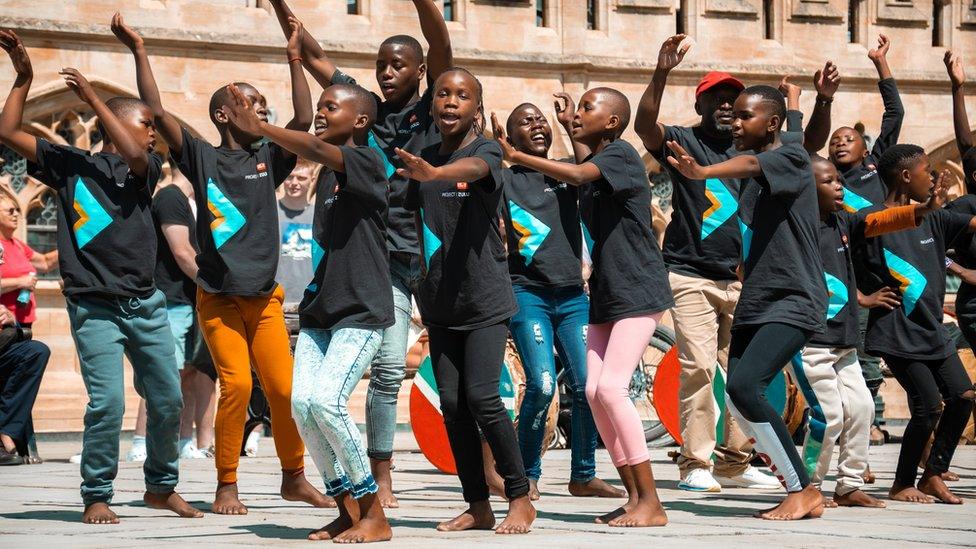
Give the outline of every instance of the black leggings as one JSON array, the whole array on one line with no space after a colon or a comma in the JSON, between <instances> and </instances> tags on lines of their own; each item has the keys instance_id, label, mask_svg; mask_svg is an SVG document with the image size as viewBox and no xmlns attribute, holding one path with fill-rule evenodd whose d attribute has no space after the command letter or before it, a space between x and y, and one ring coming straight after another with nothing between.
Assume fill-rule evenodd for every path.
<instances>
[{"instance_id":1,"label":"black leggings","mask_svg":"<svg viewBox=\"0 0 976 549\"><path fill-rule=\"evenodd\" d=\"M793 443L792 438L780 414L769 403L765 396L765 389L775 377L804 346L811 335L793 326L776 323L737 328L732 332L728 363L728 378L726 386L728 408L738 420L741 429L754 442L756 450L790 492L800 491L811 483L805 467Z\"/></svg>"},{"instance_id":2,"label":"black leggings","mask_svg":"<svg viewBox=\"0 0 976 549\"><path fill-rule=\"evenodd\" d=\"M948 470L953 454L973 408L973 385L956 353L946 358L926 361L883 355L885 361L899 383L908 394L911 417L905 429L895 477L896 482L903 486L914 486L918 467L926 445L934 429L935 437L929 457L925 465L929 471L940 475Z\"/></svg>"},{"instance_id":3,"label":"black leggings","mask_svg":"<svg viewBox=\"0 0 976 549\"><path fill-rule=\"evenodd\" d=\"M432 327L428 329L431 360L440 398L440 404L465 501L470 503L488 500L489 492L485 477L479 429L486 439L494 457L497 471L504 479L506 498L513 499L528 494L529 483L525 474L514 426L500 398L499 383L508 332L507 322L500 323L469 331L458 331Z\"/></svg>"}]
</instances>

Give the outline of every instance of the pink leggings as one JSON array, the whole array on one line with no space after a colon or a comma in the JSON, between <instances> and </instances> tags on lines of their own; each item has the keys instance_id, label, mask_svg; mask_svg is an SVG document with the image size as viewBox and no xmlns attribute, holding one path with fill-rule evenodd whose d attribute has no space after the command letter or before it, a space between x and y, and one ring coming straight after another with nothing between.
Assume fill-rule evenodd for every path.
<instances>
[{"instance_id":1,"label":"pink leggings","mask_svg":"<svg viewBox=\"0 0 976 549\"><path fill-rule=\"evenodd\" d=\"M586 394L596 426L615 466L635 465L649 460L642 421L629 395L629 388L632 377L664 311L654 314L622 319L614 322L589 325L587 335L587 371Z\"/></svg>"}]
</instances>

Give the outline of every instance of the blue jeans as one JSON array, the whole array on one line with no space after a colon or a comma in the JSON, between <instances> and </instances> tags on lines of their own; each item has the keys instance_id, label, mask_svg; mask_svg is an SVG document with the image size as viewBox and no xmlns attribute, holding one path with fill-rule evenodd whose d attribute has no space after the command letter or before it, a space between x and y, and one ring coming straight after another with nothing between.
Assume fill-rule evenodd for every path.
<instances>
[{"instance_id":1,"label":"blue jeans","mask_svg":"<svg viewBox=\"0 0 976 549\"><path fill-rule=\"evenodd\" d=\"M293 418L311 456L325 481L327 495L334 497L348 491L356 500L369 493L375 493L378 488L372 476L369 461L363 446L360 431L348 413L348 399L380 346L381 331L355 328L344 328L329 330L302 328L296 344L291 402Z\"/></svg>"},{"instance_id":2,"label":"blue jeans","mask_svg":"<svg viewBox=\"0 0 976 549\"><path fill-rule=\"evenodd\" d=\"M394 434L396 429L398 396L405 373L405 361L412 312L411 289L418 272L417 256L396 253L390 257L390 262L395 318L395 324L383 331L382 342L371 366L366 405L367 445L369 457L378 460L391 460L393 452Z\"/></svg>"},{"instance_id":3,"label":"blue jeans","mask_svg":"<svg viewBox=\"0 0 976 549\"><path fill-rule=\"evenodd\" d=\"M518 436L526 477L537 481L541 475L541 455L547 412L553 397L558 391L553 350L555 345L573 392L571 424L571 481L583 483L595 478L595 452L597 444L597 432L591 411L585 397L586 375L586 329L588 322L588 300L582 288L531 288L515 285L514 290L519 309L510 322L510 332L521 357L526 377L526 388L519 415Z\"/></svg>"}]
</instances>

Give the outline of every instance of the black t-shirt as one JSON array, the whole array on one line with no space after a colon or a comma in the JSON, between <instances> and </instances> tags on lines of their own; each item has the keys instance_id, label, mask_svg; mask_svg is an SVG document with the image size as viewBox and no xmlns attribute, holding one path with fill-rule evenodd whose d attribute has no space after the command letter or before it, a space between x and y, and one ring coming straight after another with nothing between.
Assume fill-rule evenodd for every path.
<instances>
[{"instance_id":1,"label":"black t-shirt","mask_svg":"<svg viewBox=\"0 0 976 549\"><path fill-rule=\"evenodd\" d=\"M393 111L381 97L371 92L377 104L377 118L370 132L369 145L381 152L384 159L385 174L390 182L389 213L387 242L390 252L419 253L418 242L413 213L404 207L409 180L395 173L395 169L404 166L394 151L399 148L412 154L420 154L425 148L440 144L441 138L431 114L432 89L429 79L427 90L418 101L398 111ZM340 71L336 71L332 79L332 83L358 85L354 79Z\"/></svg>"},{"instance_id":2,"label":"black t-shirt","mask_svg":"<svg viewBox=\"0 0 976 549\"><path fill-rule=\"evenodd\" d=\"M828 296L825 332L812 337L808 345L822 347L854 347L858 345L859 327L856 278L852 258L852 252L856 244L864 241L865 219L869 213L884 209L878 205L853 213L842 211L830 215L827 220L820 222L820 250Z\"/></svg>"},{"instance_id":3,"label":"black t-shirt","mask_svg":"<svg viewBox=\"0 0 976 549\"><path fill-rule=\"evenodd\" d=\"M652 230L650 186L642 159L632 145L618 138L587 160L599 168L602 178L581 188L580 209L594 268L589 279L590 297L590 323L597 324L659 312L672 307L674 303L661 253Z\"/></svg>"},{"instance_id":4,"label":"black t-shirt","mask_svg":"<svg viewBox=\"0 0 976 549\"><path fill-rule=\"evenodd\" d=\"M904 110L894 78L889 78L877 82L884 104L884 111L879 135L870 152L863 162L841 173L845 188L844 206L847 211L856 212L863 208L883 203L887 195L887 189L876 169L878 160L887 149L898 142L904 115Z\"/></svg>"},{"instance_id":5,"label":"black t-shirt","mask_svg":"<svg viewBox=\"0 0 976 549\"><path fill-rule=\"evenodd\" d=\"M405 206L415 212L420 231L421 275L417 299L425 325L463 330L471 330L491 325L511 318L517 310L498 222L498 210L502 198L501 149L496 142L479 136L471 143L447 156L440 154L438 144L423 149L422 157L436 167L465 158L480 158L488 164L490 171L486 177L473 182L455 182L435 181L420 183L411 179Z\"/></svg>"},{"instance_id":6,"label":"black t-shirt","mask_svg":"<svg viewBox=\"0 0 976 549\"><path fill-rule=\"evenodd\" d=\"M160 155L150 154L146 178L141 178L130 173L127 163L120 155L104 153L93 154L77 148L53 144L42 138L37 138L36 165L30 166L31 174L56 191L58 203L58 234L59 267L66 296L97 295L124 297L145 297L155 291L153 276L157 249L156 236L151 210L151 196L163 168Z\"/></svg>"},{"instance_id":7,"label":"black t-shirt","mask_svg":"<svg viewBox=\"0 0 976 549\"><path fill-rule=\"evenodd\" d=\"M159 190L153 198L152 211L157 229L158 251L155 272L156 285L165 295L168 304L195 304L196 284L180 268L162 230L162 225L182 225L189 229L189 240L194 249L198 251L195 227L196 221L191 210L188 197L176 185L170 185Z\"/></svg>"},{"instance_id":8,"label":"black t-shirt","mask_svg":"<svg viewBox=\"0 0 976 549\"><path fill-rule=\"evenodd\" d=\"M948 245L967 230L971 216L945 210L938 210L927 215L920 226L914 229L883 235L867 240L865 265L888 286L897 289L901 296L902 306L890 311L882 308L871 308L865 340L865 349L872 354L889 354L903 358L929 360L944 358L956 352L954 344L943 326L943 310L945 291L945 252Z\"/></svg>"},{"instance_id":9,"label":"black t-shirt","mask_svg":"<svg viewBox=\"0 0 976 549\"><path fill-rule=\"evenodd\" d=\"M672 218L666 230L662 250L663 258L669 270L681 274L715 280L735 280L741 249L741 235L737 222L738 196L740 183L738 179L722 180L718 179L690 180L669 164L666 159L674 154L665 144L660 151L651 151L660 164L668 170L672 183ZM706 136L700 127L665 126L664 139L677 141L701 166L720 163L737 154L730 139L714 139Z\"/></svg>"},{"instance_id":10,"label":"black t-shirt","mask_svg":"<svg viewBox=\"0 0 976 549\"><path fill-rule=\"evenodd\" d=\"M582 234L580 224L577 188L544 175L531 169L517 165L501 171L504 193L504 203L501 209L506 226L506 235L508 243L508 266L513 284L530 287L555 287L582 286L581 261Z\"/></svg>"},{"instance_id":11,"label":"black t-shirt","mask_svg":"<svg viewBox=\"0 0 976 549\"><path fill-rule=\"evenodd\" d=\"M345 147L341 149L346 172L342 173L323 168L317 180L313 229L313 276L300 307L300 327L334 330L344 328L383 329L394 324L394 314L388 251L386 247L386 225L388 202L388 183L384 170L383 159L377 151L367 146Z\"/></svg>"},{"instance_id":12,"label":"black t-shirt","mask_svg":"<svg viewBox=\"0 0 976 549\"><path fill-rule=\"evenodd\" d=\"M824 331L827 306L827 293L820 254L820 220L815 180L812 174L809 155L798 142L792 141L774 149L757 154L763 175L742 182L739 204L743 235L744 279L733 322L733 328L774 322L790 325L812 333Z\"/></svg>"},{"instance_id":13,"label":"black t-shirt","mask_svg":"<svg viewBox=\"0 0 976 549\"><path fill-rule=\"evenodd\" d=\"M180 155L176 159L179 169L193 185L197 207L197 237L200 250L197 260L199 268L197 282L207 293L244 296L263 296L274 292L279 249L276 189L295 168L296 157L273 142L267 142L252 150L238 150L214 146L189 134L184 127L182 131L183 145Z\"/></svg>"},{"instance_id":14,"label":"black t-shirt","mask_svg":"<svg viewBox=\"0 0 976 549\"><path fill-rule=\"evenodd\" d=\"M955 252L955 260L958 264L967 269L976 269L976 240L972 233L962 232L954 241L950 243ZM966 194L947 204L944 209L965 215L972 216L976 216L976 195Z\"/></svg>"}]
</instances>

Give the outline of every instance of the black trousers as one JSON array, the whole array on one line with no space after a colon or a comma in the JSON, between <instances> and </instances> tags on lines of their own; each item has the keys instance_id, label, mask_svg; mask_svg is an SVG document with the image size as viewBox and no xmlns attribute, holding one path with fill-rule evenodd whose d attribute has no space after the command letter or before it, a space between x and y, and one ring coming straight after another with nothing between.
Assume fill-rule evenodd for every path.
<instances>
[{"instance_id":1,"label":"black trousers","mask_svg":"<svg viewBox=\"0 0 976 549\"><path fill-rule=\"evenodd\" d=\"M946 358L926 361L883 355L884 360L899 383L908 395L911 416L905 430L895 476L896 481L903 486L914 486L917 474L917 468L927 443L934 430L936 435L925 467L938 475L947 471L956 447L973 408L973 386L957 354L953 354Z\"/></svg>"},{"instance_id":2,"label":"black trousers","mask_svg":"<svg viewBox=\"0 0 976 549\"><path fill-rule=\"evenodd\" d=\"M7 435L17 442L18 448L24 447L33 434L33 426L31 413L41 382L42 377L50 356L50 350L43 342L30 340L14 343L0 356L0 433Z\"/></svg>"},{"instance_id":3,"label":"black trousers","mask_svg":"<svg viewBox=\"0 0 976 549\"><path fill-rule=\"evenodd\" d=\"M441 409L462 488L464 500L469 503L485 501L490 497L485 477L479 429L486 439L494 457L497 470L504 480L506 497L513 499L526 495L529 488L514 427L499 395L499 383L508 331L507 322L501 322L490 326L469 331L459 331L433 327L428 329L430 353L435 378L439 392Z\"/></svg>"},{"instance_id":4,"label":"black trousers","mask_svg":"<svg viewBox=\"0 0 976 549\"><path fill-rule=\"evenodd\" d=\"M770 405L765 395L766 388L775 377L804 346L811 334L792 326L775 323L738 328L732 331L728 363L728 378L726 386L729 408L736 417L743 432L753 440L757 450L766 462L771 464L776 475L785 485L788 491L799 491L811 483L803 462L792 440L791 435L780 414Z\"/></svg>"}]
</instances>

